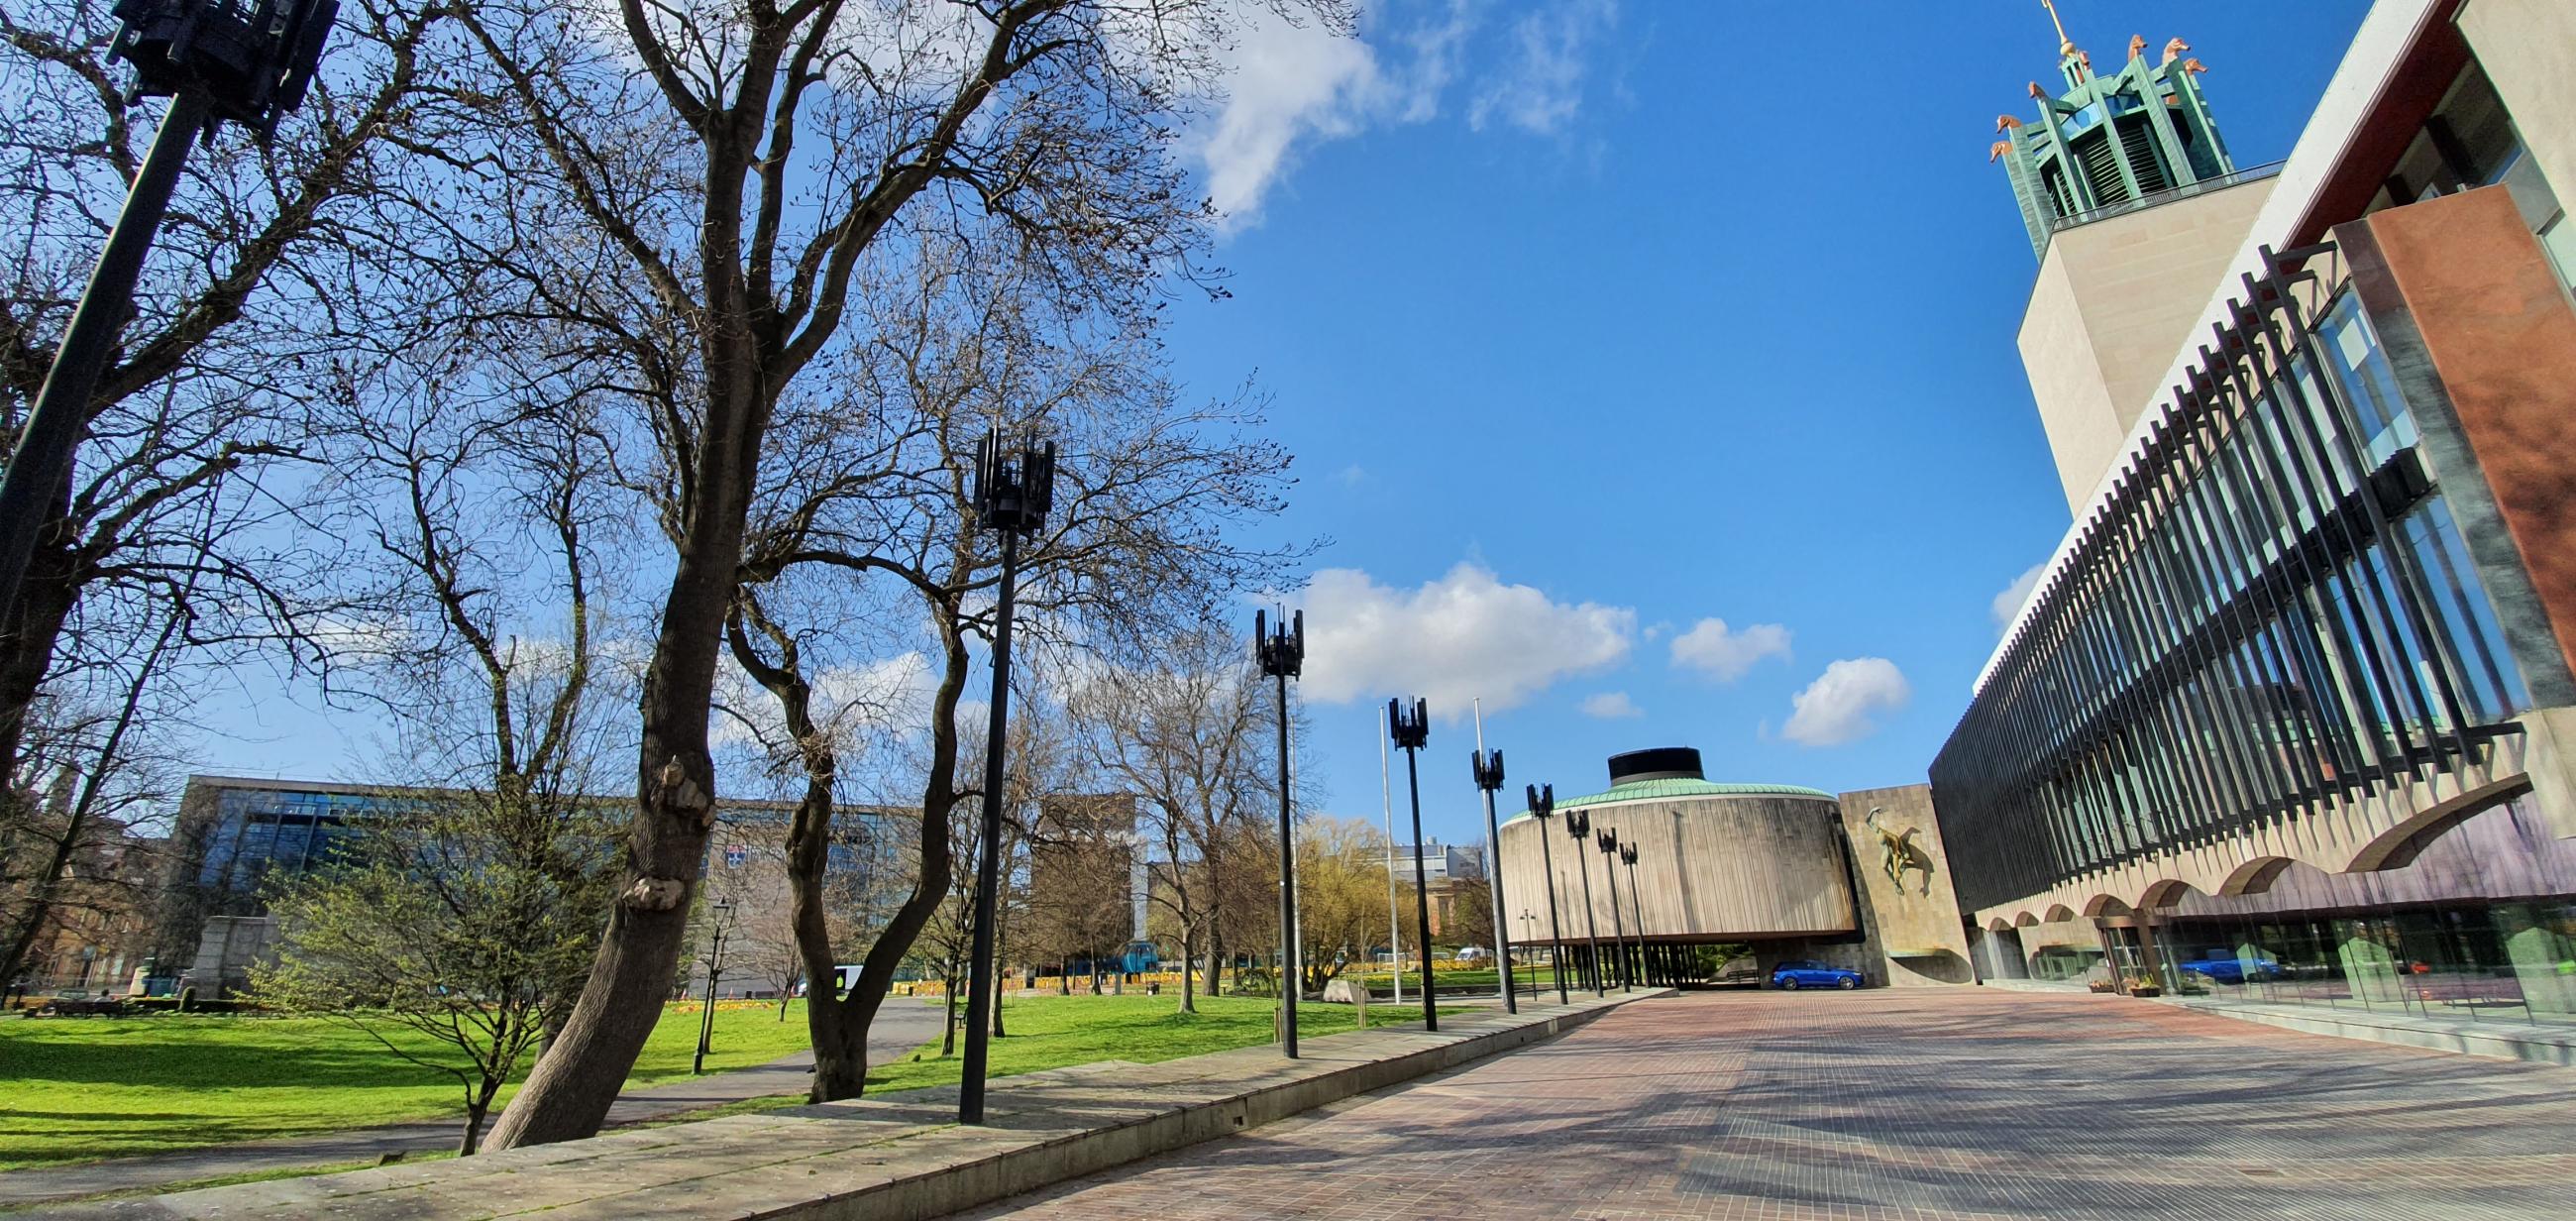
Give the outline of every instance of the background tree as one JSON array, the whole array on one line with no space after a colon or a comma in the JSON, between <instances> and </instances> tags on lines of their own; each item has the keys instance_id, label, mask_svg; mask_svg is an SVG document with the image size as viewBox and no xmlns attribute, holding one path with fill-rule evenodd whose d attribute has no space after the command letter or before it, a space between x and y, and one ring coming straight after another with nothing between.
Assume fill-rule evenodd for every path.
<instances>
[{"instance_id":1,"label":"background tree","mask_svg":"<svg viewBox=\"0 0 2576 1221\"><path fill-rule=\"evenodd\" d=\"M1179 1010L1195 1013L1195 974L1189 967L1204 953L1211 986L1219 965L1214 926L1220 893L1230 885L1239 891L1244 855L1238 836L1267 810L1274 784L1265 768L1268 721L1247 646L1235 633L1211 627L1181 630L1152 642L1129 664L1110 666L1087 678L1068 702L1085 765L1100 787L1135 795L1140 837L1154 857L1149 897L1175 925L1185 964Z\"/></svg>"},{"instance_id":2,"label":"background tree","mask_svg":"<svg viewBox=\"0 0 2576 1221\"><path fill-rule=\"evenodd\" d=\"M375 796L376 811L339 849L339 863L290 877L267 898L281 929L276 962L254 967L252 992L264 1005L347 1021L402 1058L453 1076L461 1087L466 1114L458 1151L475 1154L492 1101L570 1004L590 961L614 876L602 845L611 823L599 805L556 792L447 792L426 796L406 791ZM591 868L570 870L588 884L565 885L566 858L587 850ZM390 1035L398 1029L427 1037L435 1051Z\"/></svg>"},{"instance_id":3,"label":"background tree","mask_svg":"<svg viewBox=\"0 0 2576 1221\"><path fill-rule=\"evenodd\" d=\"M1491 899L1492 889L1480 857L1478 863L1469 869L1452 873L1448 883L1449 899L1443 939L1457 946L1478 945L1493 951L1495 924Z\"/></svg>"},{"instance_id":4,"label":"background tree","mask_svg":"<svg viewBox=\"0 0 2576 1221\"><path fill-rule=\"evenodd\" d=\"M1368 970L1376 936L1384 931L1387 871L1381 831L1366 820L1320 817L1303 820L1298 829L1299 920L1301 925L1303 984L1307 992L1317 992L1355 963Z\"/></svg>"},{"instance_id":5,"label":"background tree","mask_svg":"<svg viewBox=\"0 0 2576 1221\"><path fill-rule=\"evenodd\" d=\"M1120 795L1058 794L1041 799L1040 815L1030 835L1028 883L1022 944L1039 960L1053 960L1062 979L1060 990L1069 991L1076 961L1087 963L1090 991L1097 995L1111 959L1123 950L1133 930L1132 882L1136 863L1135 802Z\"/></svg>"}]
</instances>

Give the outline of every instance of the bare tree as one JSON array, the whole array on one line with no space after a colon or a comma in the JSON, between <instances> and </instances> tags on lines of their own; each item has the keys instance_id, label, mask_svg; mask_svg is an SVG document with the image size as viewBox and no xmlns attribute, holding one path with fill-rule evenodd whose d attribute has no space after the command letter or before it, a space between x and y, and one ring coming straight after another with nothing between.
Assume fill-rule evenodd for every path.
<instances>
[{"instance_id":1,"label":"bare tree","mask_svg":"<svg viewBox=\"0 0 2576 1221\"><path fill-rule=\"evenodd\" d=\"M320 535L294 530L295 476L281 467L304 453L301 413L330 363L331 295L356 282L352 260L392 161L445 135L434 112L417 108L421 58L430 54L446 8L357 1L343 9L327 70L303 109L266 142L227 128L184 178L115 355L86 411L74 468L52 493L16 603L0 607L0 838L27 815L16 799L61 762L30 746L31 709L115 704L97 699L98 669L132 671L135 657L158 657L148 672L167 672L176 649L290 637L301 661L323 662L310 591L326 561ZM0 448L13 448L99 246L108 232L154 122L106 59L116 25L108 6L71 0L11 0L0 8L0 103L11 115L0 136L0 234L13 257L0 298Z\"/></svg>"},{"instance_id":2,"label":"bare tree","mask_svg":"<svg viewBox=\"0 0 2576 1221\"><path fill-rule=\"evenodd\" d=\"M1259 423L1259 400L1245 396L1197 406L1183 402L1164 374L1152 326L1064 301L1040 267L1017 258L979 259L974 245L943 240L903 273L871 281L862 300L875 341L851 363L865 402L782 414L776 435L828 460L803 464L757 507L728 636L735 663L774 696L805 785L790 852L802 928L821 915L816 861L798 846L827 834L834 797L857 742L817 696L817 676L855 664L851 607L895 606L879 620L920 625L908 637L929 693L909 724L919 745L897 779L919 795L917 884L881 929L854 990L809 1004L820 1099L855 1095L864 1080L865 1036L895 966L939 908L958 863L946 857L960 803L981 801L978 727L958 724L978 638L990 639L998 556L992 532L976 528L969 485L970 456L987 430L1042 433L1061 446L1055 515L1022 552L1019 609L1026 649L1064 654L1201 614L1219 592L1267 577L1295 549L1266 549L1228 538L1229 528L1277 510L1288 458L1278 447L1243 435ZM1047 715L1042 698L1023 702L1009 759L1008 828L1022 828L1040 796L1065 789L1062 752L1029 730ZM825 944L816 931L805 935L809 963Z\"/></svg>"},{"instance_id":3,"label":"bare tree","mask_svg":"<svg viewBox=\"0 0 2576 1221\"><path fill-rule=\"evenodd\" d=\"M402 613L387 628L401 643L366 660L371 693L392 712L410 755L390 765L425 781L424 791L391 793L321 871L290 880L270 901L282 927L278 963L254 972L254 990L275 1004L349 1020L405 1056L458 1077L467 1114L459 1151L475 1153L496 1091L561 1026L584 982L618 878L609 810L591 796L612 737L601 713L603 674L594 624L603 611L598 573L609 453L584 400L513 397L499 414L459 407L450 362L393 360L373 369L327 430L334 457L359 495L335 524L375 543L381 604ZM443 1046L436 1056L408 1052L378 1032L388 1025L426 1034Z\"/></svg>"},{"instance_id":4,"label":"bare tree","mask_svg":"<svg viewBox=\"0 0 2576 1221\"><path fill-rule=\"evenodd\" d=\"M503 1146L581 1137L596 1129L651 1026L651 1005L666 993L704 849L716 782L707 721L745 561L746 521L766 484L797 461L770 433L781 412L829 381L852 347L850 290L872 263L916 237L988 219L1068 297L1132 318L1150 314L1160 281L1204 240L1206 207L1188 196L1171 155L1175 108L1210 77L1235 10L1216 1L980 0L950 4L808 0L727 7L621 4L612 23L600 6L496 0L460 12L487 63L494 190L510 193L509 212L579 229L556 259L613 260L620 293L561 295L550 264L532 256L522 291L531 308L583 319L620 358L655 456L673 554L642 695L637 812L627 843L629 876L582 1004L494 1133ZM906 943L927 911L896 916ZM956 684L942 684L940 716L954 713ZM953 802L953 785L941 778L933 805ZM924 835L933 855L946 852L945 835Z\"/></svg>"},{"instance_id":5,"label":"bare tree","mask_svg":"<svg viewBox=\"0 0 2576 1221\"><path fill-rule=\"evenodd\" d=\"M1234 842L1240 830L1254 826L1276 789L1264 768L1269 716L1242 640L1221 627L1182 630L1155 643L1143 659L1093 675L1070 701L1086 763L1104 786L1136 795L1142 836L1158 856L1149 895L1178 924L1185 965L1205 951L1213 992L1216 900L1241 856ZM1195 1012L1195 976L1185 966L1179 1011Z\"/></svg>"}]
</instances>

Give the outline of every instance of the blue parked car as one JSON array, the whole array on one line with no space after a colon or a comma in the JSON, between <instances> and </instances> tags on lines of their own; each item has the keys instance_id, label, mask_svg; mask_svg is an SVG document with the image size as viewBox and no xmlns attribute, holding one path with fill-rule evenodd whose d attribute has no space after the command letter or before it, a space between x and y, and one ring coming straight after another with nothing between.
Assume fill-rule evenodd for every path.
<instances>
[{"instance_id":1,"label":"blue parked car","mask_svg":"<svg viewBox=\"0 0 2576 1221\"><path fill-rule=\"evenodd\" d=\"M1810 960L1793 960L1777 964L1770 975L1770 983L1773 988L1783 990L1830 987L1845 990L1856 989L1864 980L1858 972Z\"/></svg>"},{"instance_id":2,"label":"blue parked car","mask_svg":"<svg viewBox=\"0 0 2576 1221\"><path fill-rule=\"evenodd\" d=\"M2250 960L2241 958L2232 950L2213 948L2203 951L2202 958L2175 963L2179 970L2199 974L2218 982L2241 985L2251 979L2262 981L2277 979L2281 974L2280 964L2268 954L2259 954Z\"/></svg>"}]
</instances>

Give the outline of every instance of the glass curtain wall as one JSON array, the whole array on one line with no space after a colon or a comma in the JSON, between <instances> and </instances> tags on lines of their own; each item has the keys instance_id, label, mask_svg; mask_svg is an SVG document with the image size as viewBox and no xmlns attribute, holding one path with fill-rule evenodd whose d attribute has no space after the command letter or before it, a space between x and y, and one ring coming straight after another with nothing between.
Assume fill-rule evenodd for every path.
<instances>
[{"instance_id":1,"label":"glass curtain wall","mask_svg":"<svg viewBox=\"0 0 2576 1221\"><path fill-rule=\"evenodd\" d=\"M2070 558L2052 573L1931 770L1945 834L1972 907L2007 901L2067 878L2234 831L2293 808L2316 808L2363 785L2416 778L2455 766L2529 704L2527 691L2446 501L2415 456L2417 430L2371 325L2346 292L2331 295L2310 326L2276 296L2272 314L2239 307L2241 350L2212 357L2082 532Z\"/></svg>"}]
</instances>

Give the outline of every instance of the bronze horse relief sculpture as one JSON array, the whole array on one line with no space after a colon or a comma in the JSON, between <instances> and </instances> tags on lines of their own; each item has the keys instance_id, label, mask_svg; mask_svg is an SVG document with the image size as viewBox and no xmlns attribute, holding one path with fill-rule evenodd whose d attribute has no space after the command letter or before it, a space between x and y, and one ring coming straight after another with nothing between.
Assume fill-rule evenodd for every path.
<instances>
[{"instance_id":1,"label":"bronze horse relief sculpture","mask_svg":"<svg viewBox=\"0 0 2576 1221\"><path fill-rule=\"evenodd\" d=\"M1900 834L1879 822L1884 807L1872 807L1864 822L1878 837L1881 849L1881 868L1901 896L1904 889L1903 876L1907 870L1919 871L1922 876L1918 894L1928 895L1933 873L1933 863L1928 853L1913 843L1913 838L1921 832L1918 826L1909 825Z\"/></svg>"}]
</instances>

